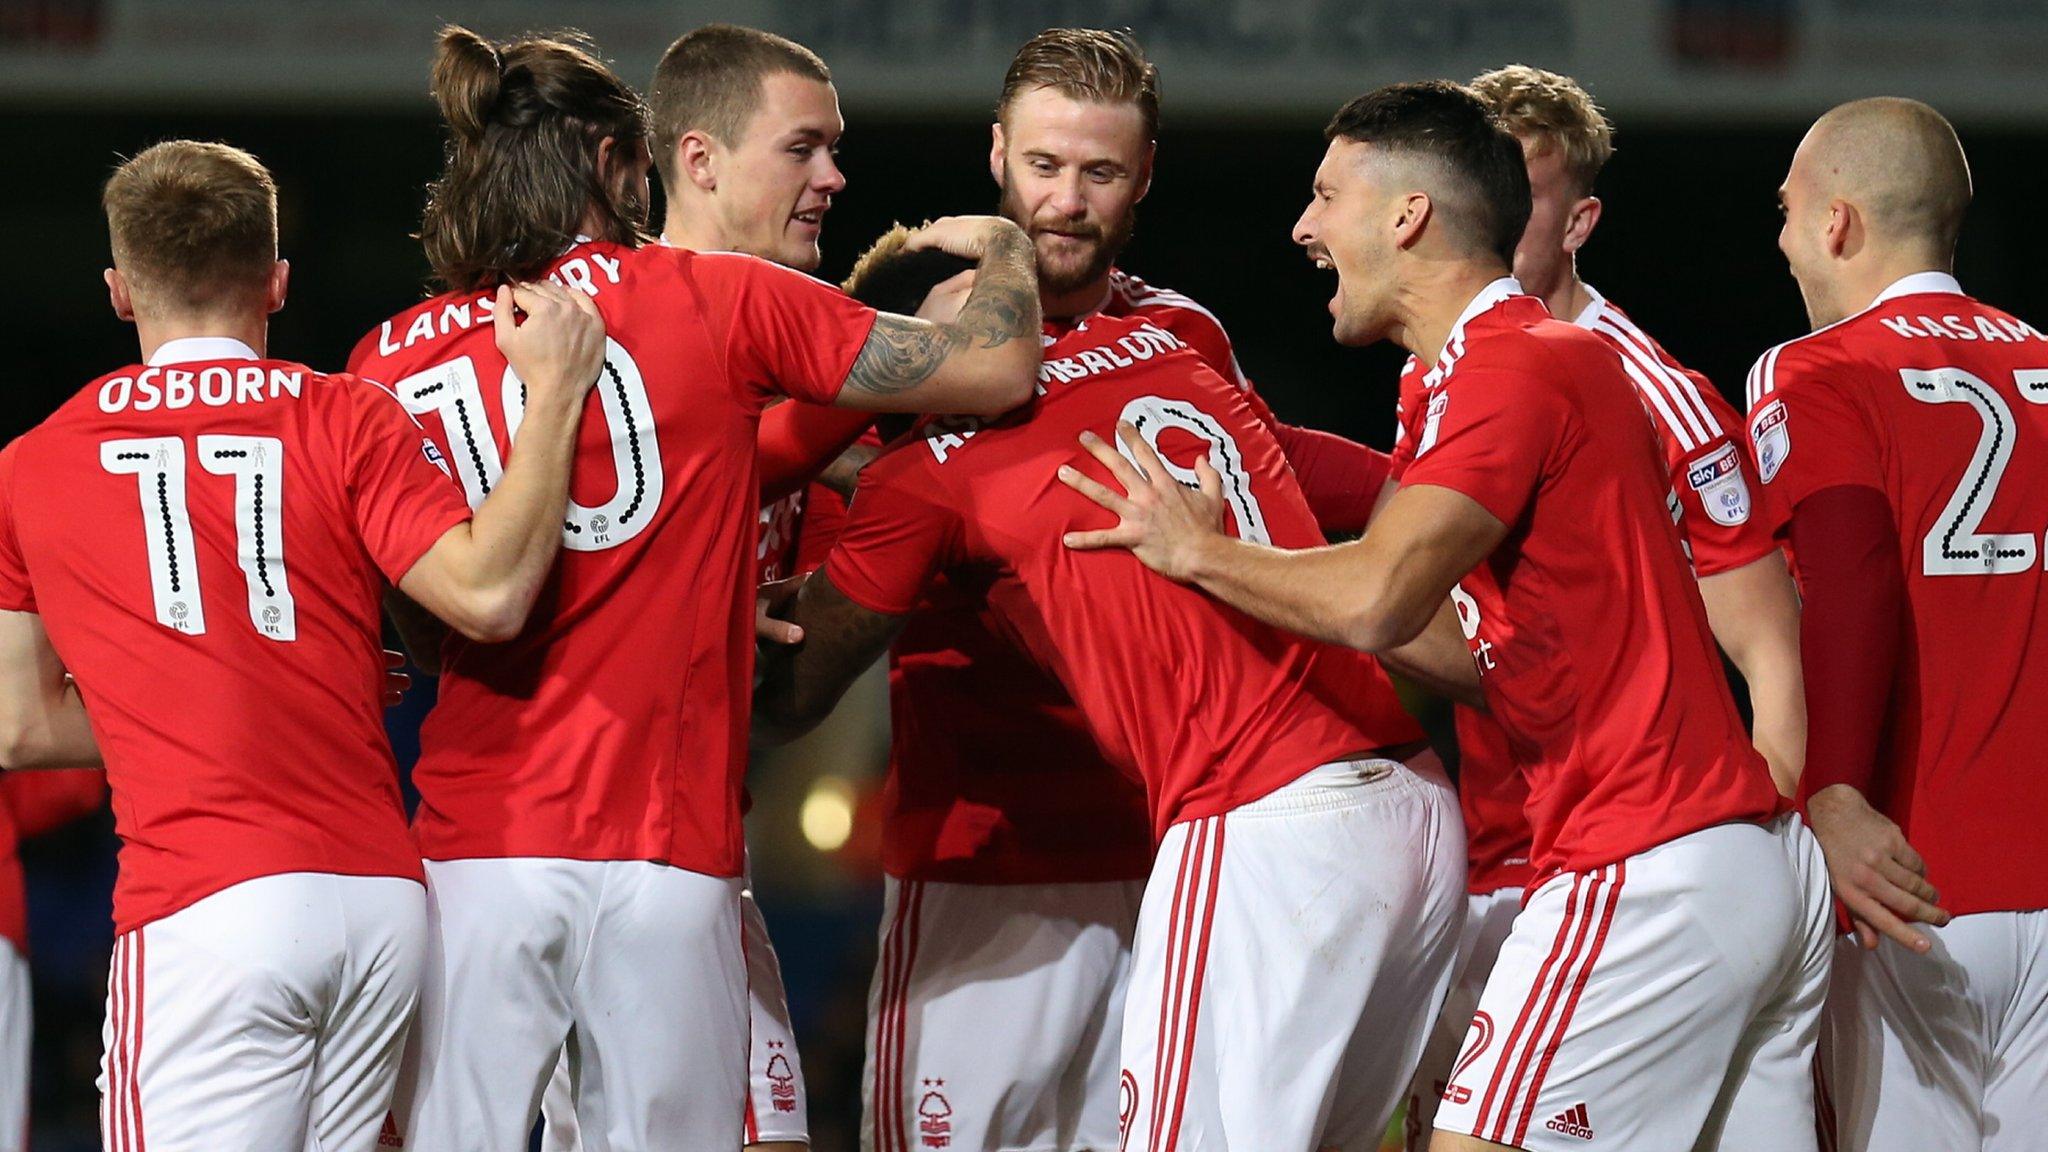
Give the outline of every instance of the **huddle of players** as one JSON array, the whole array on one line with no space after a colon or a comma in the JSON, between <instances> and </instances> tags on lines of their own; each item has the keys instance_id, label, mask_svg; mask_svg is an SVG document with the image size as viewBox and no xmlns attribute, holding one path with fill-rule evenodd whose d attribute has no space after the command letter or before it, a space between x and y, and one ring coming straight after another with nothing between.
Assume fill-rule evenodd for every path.
<instances>
[{"instance_id":1,"label":"huddle of players","mask_svg":"<svg viewBox=\"0 0 2048 1152\"><path fill-rule=\"evenodd\" d=\"M109 374L0 456L0 559L11 767L106 760L125 843L102 1089L108 1146L519 1147L559 1064L550 1140L599 1148L803 1141L797 1066L744 885L739 828L754 511L831 463L867 423L817 406L938 414L860 469L857 499L777 623L753 707L764 737L801 729L885 650L893 670L888 903L871 1005L865 1143L872 1148L1370 1148L1414 1075L1411 1124L1438 1102L1431 1147L1811 1147L1833 884L1874 953L1846 945L1828 1017L1829 1128L1855 1147L2002 1147L2041 1099L2041 988L2021 964L2046 930L2022 831L2043 787L2019 774L2042 559L2031 534L1989 532L2044 496L2035 329L1962 297L1946 273L1969 184L1952 132L1921 105L1861 101L1824 117L1793 161L1782 243L1821 332L1770 352L1752 375L1748 444L1717 397L1575 276L1608 131L1575 85L1529 69L1373 91L1339 111L1296 239L1337 276L1336 337L1410 348L1395 458L1278 424L1248 387L1213 316L1112 267L1151 175L1157 75L1125 37L1057 29L1028 44L1006 78L990 159L1010 221L957 217L878 245L841 295L768 262L813 268L840 121L823 63L787 40L712 27L670 48L645 105L576 43L444 35L434 83L452 138L421 235L447 292L367 335L343 377L263 358L263 317L284 299L268 175L221 146L159 145L109 182L115 309L136 321L148 363ZM423 734L420 817L407 840L377 720L376 598L389 582L411 638L444 621L442 697ZM1451 793L1380 665L1488 705L1461 721L1465 821L1500 866L1469 872ZM1938 644L2011 646L2020 674L1976 684ZM1779 792L1800 777L1800 659L1815 693L1802 792L1819 844ZM1750 679L1759 732L1741 730L1714 640ZM644 222L649 164L669 193L659 241ZM1791 540L1804 616L1773 540Z\"/></svg>"}]
</instances>

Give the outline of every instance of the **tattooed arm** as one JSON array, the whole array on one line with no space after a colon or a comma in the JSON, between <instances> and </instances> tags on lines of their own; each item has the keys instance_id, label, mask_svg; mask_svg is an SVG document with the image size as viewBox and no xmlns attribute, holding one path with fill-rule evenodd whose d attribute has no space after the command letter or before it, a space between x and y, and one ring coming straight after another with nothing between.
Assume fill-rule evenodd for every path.
<instances>
[{"instance_id":1,"label":"tattooed arm","mask_svg":"<svg viewBox=\"0 0 2048 1152\"><path fill-rule=\"evenodd\" d=\"M805 734L831 712L852 681L882 656L906 619L874 612L848 599L821 570L804 581L787 618L802 628L802 641L794 646L768 646L762 655L753 710L753 737L762 744L784 743Z\"/></svg>"},{"instance_id":2,"label":"tattooed arm","mask_svg":"<svg viewBox=\"0 0 2048 1152\"><path fill-rule=\"evenodd\" d=\"M1031 395L1041 357L1039 304L1034 251L1028 236L1012 222L997 217L948 217L917 230L908 241L912 248L935 247L978 262L973 288L956 319L942 324L892 313L881 313L847 376L836 404L865 410L993 416L1018 406Z\"/></svg>"}]
</instances>

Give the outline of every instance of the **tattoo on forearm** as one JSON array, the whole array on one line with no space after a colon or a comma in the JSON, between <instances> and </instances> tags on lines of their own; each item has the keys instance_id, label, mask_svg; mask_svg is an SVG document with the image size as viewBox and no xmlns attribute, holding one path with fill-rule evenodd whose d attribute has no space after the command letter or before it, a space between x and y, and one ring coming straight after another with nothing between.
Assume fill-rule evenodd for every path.
<instances>
[{"instance_id":1,"label":"tattoo on forearm","mask_svg":"<svg viewBox=\"0 0 2048 1152\"><path fill-rule=\"evenodd\" d=\"M892 395L917 387L930 378L947 358L967 347L991 349L1035 333L1040 324L1034 253L1027 237L1007 230L993 240L978 267L975 285L958 318L949 324L933 324L884 313L879 317L847 377L845 386L877 395Z\"/></svg>"}]
</instances>

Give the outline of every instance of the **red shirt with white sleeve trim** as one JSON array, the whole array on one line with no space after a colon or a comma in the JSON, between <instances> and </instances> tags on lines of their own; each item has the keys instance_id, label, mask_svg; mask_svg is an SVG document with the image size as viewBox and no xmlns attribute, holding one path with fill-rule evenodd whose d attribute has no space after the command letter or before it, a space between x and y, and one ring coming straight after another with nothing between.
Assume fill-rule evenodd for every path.
<instances>
[{"instance_id":1,"label":"red shirt with white sleeve trim","mask_svg":"<svg viewBox=\"0 0 2048 1152\"><path fill-rule=\"evenodd\" d=\"M653 860L720 877L742 873L741 787L747 751L758 496L756 437L761 412L775 395L831 404L872 326L875 313L826 284L751 256L583 241L555 261L548 278L593 296L607 323L607 361L583 417L561 557L522 635L503 645L451 640L413 779L423 799L415 821L421 849L430 860L523 856L594 860ZM489 292L444 294L407 310L365 336L351 363L390 384L452 461L471 503L481 503L500 473L524 393L494 345Z\"/></svg>"},{"instance_id":2,"label":"red shirt with white sleeve trim","mask_svg":"<svg viewBox=\"0 0 2048 1152\"><path fill-rule=\"evenodd\" d=\"M1882 493L1892 508L1907 609L1891 692L1876 769L1866 794L1920 852L1945 907L1956 914L2048 908L2048 776L2040 768L2048 727L2048 594L2043 534L2048 527L2048 335L2024 321L1965 295L1951 275L1930 272L1908 276L1889 287L1867 310L1767 351L1751 371L1749 428L1763 480L1796 515L1801 500L1830 488L1858 485ZM1810 676L1810 691L1827 690Z\"/></svg>"},{"instance_id":3,"label":"red shirt with white sleeve trim","mask_svg":"<svg viewBox=\"0 0 2048 1152\"><path fill-rule=\"evenodd\" d=\"M1179 472L1204 448L1225 478L1236 534L1286 547L1312 547L1323 539L1271 433L1244 398L1173 334L1139 317L1087 319L1049 349L1036 402L998 421L935 419L866 468L846 526L823 571L838 589L873 612L909 616L942 572L954 593L979 602L1003 639L1064 683L1108 760L1145 781L1154 836L1175 822L1222 813L1267 794L1319 765L1420 739L1420 729L1402 710L1384 673L1370 657L1288 635L1147 571L1128 552L1075 552L1060 544L1063 531L1102 526L1106 514L1056 479L1063 462L1102 475L1074 441L1083 428L1105 435L1118 419L1132 420Z\"/></svg>"},{"instance_id":4,"label":"red shirt with white sleeve trim","mask_svg":"<svg viewBox=\"0 0 2048 1152\"><path fill-rule=\"evenodd\" d=\"M1436 367L1423 376L1423 407L1401 483L1447 487L1472 498L1510 530L1495 554L1460 582L1453 596L1491 707L1529 784L1534 879L1601 866L1717 823L1768 820L1785 809L1735 709L1675 521L1679 505L1663 460L1641 424L1612 417L1640 401L1610 345L1579 328L1553 320L1542 304L1504 277L1478 294L1453 329Z\"/></svg>"},{"instance_id":5,"label":"red shirt with white sleeve trim","mask_svg":"<svg viewBox=\"0 0 2048 1152\"><path fill-rule=\"evenodd\" d=\"M395 766L382 721L381 593L469 513L432 444L389 392L369 382L257 356L236 340L172 340L150 359L97 380L0 454L0 608L37 613L82 694L104 762L122 847L113 910L124 933L246 879L297 871L421 879L418 851L406 829Z\"/></svg>"},{"instance_id":6,"label":"red shirt with white sleeve trim","mask_svg":"<svg viewBox=\"0 0 2048 1152\"><path fill-rule=\"evenodd\" d=\"M1144 791L1136 780L1111 766L1095 743L1083 714L1059 683L1004 639L980 597L939 579L919 612L908 621L891 650L891 752L883 796L883 868L897 878L973 884L1078 883L1142 879L1149 873L1152 848ZM1044 338L1056 342L1098 316L1145 319L1184 342L1225 381L1238 387L1261 419L1273 421L1238 365L1230 339L1217 317L1191 299L1114 268L1102 308L1081 318L1048 320ZM822 537L806 524L805 540Z\"/></svg>"},{"instance_id":7,"label":"red shirt with white sleeve trim","mask_svg":"<svg viewBox=\"0 0 2048 1152\"><path fill-rule=\"evenodd\" d=\"M1682 365L1610 301L1587 284L1591 302L1572 322L1604 338L1618 353L1656 437L1681 508L1680 530L1697 576L1707 576L1744 567L1776 551L1784 517L1777 501L1759 501L1753 464L1739 439L1740 419L1706 377ZM1478 893L1527 884L1530 833L1522 807L1528 791L1515 768L1508 739L1490 716L1459 706L1455 715L1460 746L1461 800L1466 816L1471 891ZM1402 375L1400 414L1417 410L1423 374L1412 356ZM1396 447L1404 468L1407 453Z\"/></svg>"}]
</instances>

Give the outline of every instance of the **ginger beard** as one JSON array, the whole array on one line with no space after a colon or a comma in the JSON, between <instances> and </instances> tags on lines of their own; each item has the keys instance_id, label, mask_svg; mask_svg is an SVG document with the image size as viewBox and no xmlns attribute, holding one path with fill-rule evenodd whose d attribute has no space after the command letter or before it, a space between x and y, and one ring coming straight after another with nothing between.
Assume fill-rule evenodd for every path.
<instances>
[{"instance_id":1,"label":"ginger beard","mask_svg":"<svg viewBox=\"0 0 2048 1152\"><path fill-rule=\"evenodd\" d=\"M1084 216L1076 218L1053 212L1049 206L1034 219L1021 199L1007 161L1001 186L999 213L1021 226L1033 241L1041 293L1050 297L1079 290L1105 276L1134 234L1136 210L1135 202L1116 220L1107 223Z\"/></svg>"}]
</instances>

